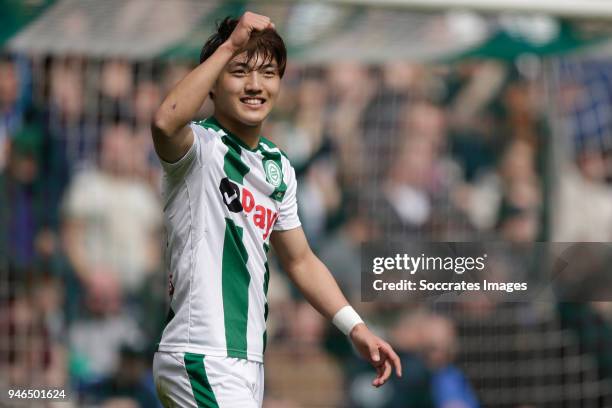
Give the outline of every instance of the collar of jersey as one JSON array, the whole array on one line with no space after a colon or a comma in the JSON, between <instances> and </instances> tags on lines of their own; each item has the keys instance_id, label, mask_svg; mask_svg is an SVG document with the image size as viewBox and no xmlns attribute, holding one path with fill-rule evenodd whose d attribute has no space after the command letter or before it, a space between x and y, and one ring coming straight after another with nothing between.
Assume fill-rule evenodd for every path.
<instances>
[{"instance_id":1,"label":"collar of jersey","mask_svg":"<svg viewBox=\"0 0 612 408\"><path fill-rule=\"evenodd\" d=\"M205 124L206 123L217 127L225 132L229 138L240 146L240 147L252 152L256 152L261 150L259 145L261 143L258 141L257 147L253 148L249 146L237 136L231 132L226 128L222 126L214 116L212 116L204 120Z\"/></svg>"}]
</instances>

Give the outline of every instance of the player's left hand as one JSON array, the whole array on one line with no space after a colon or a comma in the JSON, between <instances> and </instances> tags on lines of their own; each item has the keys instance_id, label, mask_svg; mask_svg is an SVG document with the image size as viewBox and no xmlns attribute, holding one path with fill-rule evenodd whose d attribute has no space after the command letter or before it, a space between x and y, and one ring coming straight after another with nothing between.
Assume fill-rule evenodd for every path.
<instances>
[{"instance_id":1,"label":"player's left hand","mask_svg":"<svg viewBox=\"0 0 612 408\"><path fill-rule=\"evenodd\" d=\"M359 323L351 331L349 336L360 355L372 364L376 369L377 375L372 382L372 386L379 387L385 384L394 369L398 377L402 377L402 369L400 360L398 356L389 344L371 332L364 323Z\"/></svg>"}]
</instances>

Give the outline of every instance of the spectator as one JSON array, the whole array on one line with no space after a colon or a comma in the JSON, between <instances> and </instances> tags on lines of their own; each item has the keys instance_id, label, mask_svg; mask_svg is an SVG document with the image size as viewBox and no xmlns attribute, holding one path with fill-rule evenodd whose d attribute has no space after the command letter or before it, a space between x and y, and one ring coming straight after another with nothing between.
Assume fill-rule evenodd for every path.
<instances>
[{"instance_id":1,"label":"spectator","mask_svg":"<svg viewBox=\"0 0 612 408\"><path fill-rule=\"evenodd\" d=\"M13 388L59 387L67 386L65 356L64 350L59 342L53 320L60 317L60 304L62 295L58 281L48 276L41 276L32 271L10 271L7 282L12 293L0 305L0 331L3 337L0 352L0 371L4 374L0 380L0 384L9 385Z\"/></svg>"},{"instance_id":2,"label":"spectator","mask_svg":"<svg viewBox=\"0 0 612 408\"><path fill-rule=\"evenodd\" d=\"M404 367L411 375L401 380L393 379L391 383L392 388L390 401L383 405L385 408L416 407L422 408L433 407L431 392L431 374L420 356L424 341L422 329L427 323L428 315L418 310L414 312L404 312L390 330L391 340L397 351Z\"/></svg>"},{"instance_id":3,"label":"spectator","mask_svg":"<svg viewBox=\"0 0 612 408\"><path fill-rule=\"evenodd\" d=\"M132 159L134 163L134 173L148 182L156 191L160 191L161 168L156 154L153 145L150 132L150 124L154 113L161 101L161 90L159 85L152 80L145 79L140 81L136 86L133 99L134 121L135 130L134 135L134 147L132 153Z\"/></svg>"},{"instance_id":4,"label":"spectator","mask_svg":"<svg viewBox=\"0 0 612 408\"><path fill-rule=\"evenodd\" d=\"M134 86L134 74L132 66L127 61L119 59L112 59L103 62L100 73L99 104L100 123L106 123L118 120L126 120L133 117L133 109L131 99Z\"/></svg>"},{"instance_id":5,"label":"spectator","mask_svg":"<svg viewBox=\"0 0 612 408\"><path fill-rule=\"evenodd\" d=\"M5 172L0 174L0 195L2 203L1 221L4 226L1 245L8 250L7 257L16 267L25 269L31 266L35 258L35 238L38 231L45 225L48 218L53 212L55 203L45 203L43 193L44 186L40 174L41 135L38 129L32 126L23 129L16 136L10 145L10 152L8 166Z\"/></svg>"},{"instance_id":6,"label":"spectator","mask_svg":"<svg viewBox=\"0 0 612 408\"><path fill-rule=\"evenodd\" d=\"M612 342L612 324L609 319L601 312L593 302L579 301L581 302L557 302L557 311L561 320L562 327L569 329L580 339L579 343L582 351L589 353L592 359L596 362L600 378L612 378L612 352L609 346Z\"/></svg>"},{"instance_id":7,"label":"spectator","mask_svg":"<svg viewBox=\"0 0 612 408\"><path fill-rule=\"evenodd\" d=\"M78 167L95 160L98 148L99 139L97 118L87 117L85 102L86 98L84 73L85 63L78 59L52 60L50 71L50 92L48 105L44 107L44 122L49 141L49 160L54 160L55 168L68 167L68 171L75 171ZM69 180L61 180L65 184Z\"/></svg>"},{"instance_id":8,"label":"spectator","mask_svg":"<svg viewBox=\"0 0 612 408\"><path fill-rule=\"evenodd\" d=\"M605 181L607 171L604 157L602 152L596 149L592 150L586 148L578 152L574 166L570 165L566 166L562 175L559 180L559 186L553 237L554 241L565 242L579 242L583 241L596 242L612 242L612 189ZM585 197L588 197L589 210L585 211Z\"/></svg>"},{"instance_id":9,"label":"spectator","mask_svg":"<svg viewBox=\"0 0 612 408\"><path fill-rule=\"evenodd\" d=\"M85 299L85 307L78 319L73 323L68 332L70 347L71 359L73 363L71 375L78 381L91 381L110 375L113 369L117 367L119 350L124 343L135 343L143 341L142 334L133 314L127 313L120 284L116 273L107 267L97 266L89 270L87 293Z\"/></svg>"},{"instance_id":10,"label":"spectator","mask_svg":"<svg viewBox=\"0 0 612 408\"><path fill-rule=\"evenodd\" d=\"M300 405L309 406L329 405L334 406L340 403L342 399L342 378L340 368L336 363L322 348L323 337L325 330L325 323L323 317L304 301L298 301L293 304L295 311L290 315L294 318L289 322L288 337L282 342L277 342L273 348L269 348L266 352L266 367L274 367L266 371L267 395L274 398L289 399ZM300 369L296 370L297 365Z\"/></svg>"},{"instance_id":11,"label":"spectator","mask_svg":"<svg viewBox=\"0 0 612 408\"><path fill-rule=\"evenodd\" d=\"M367 112L366 108L372 99L376 90L376 84L365 65L355 62L346 61L331 64L327 70L326 83L328 90L328 97L325 111L327 117L324 125L334 146L338 148L338 153L340 177L344 184L354 185L363 176L368 177L373 175L371 166L372 162L368 159L367 155L372 153L367 144L368 136L366 132L368 123L364 116ZM379 157L384 161L385 157Z\"/></svg>"},{"instance_id":12,"label":"spectator","mask_svg":"<svg viewBox=\"0 0 612 408\"><path fill-rule=\"evenodd\" d=\"M81 398L81 403L88 405L93 404L116 408L122 407L149 408L161 407L155 394L149 374L147 370L148 366L149 356L137 347L125 344L121 346L119 362L114 372L98 381L87 384L80 390Z\"/></svg>"},{"instance_id":13,"label":"spectator","mask_svg":"<svg viewBox=\"0 0 612 408\"><path fill-rule=\"evenodd\" d=\"M383 192L385 199L389 206L388 210L380 212L383 217L391 217L385 225L384 229L389 231L392 225L408 233L416 234L419 230L423 230L424 226L431 218L433 208L432 197L429 189L438 157L435 145L427 138L416 135L412 135L405 138L390 169L386 185Z\"/></svg>"},{"instance_id":14,"label":"spectator","mask_svg":"<svg viewBox=\"0 0 612 408\"><path fill-rule=\"evenodd\" d=\"M279 118L277 122L267 126L272 132L271 138L282 147L295 164L296 174L299 180L298 201L310 203L300 208L300 216L304 221L304 230L313 246L317 245L326 232L328 221L339 208L341 192L338 183L337 165L343 160L337 155L343 151L337 151L331 139L332 135L326 125L325 111L328 91L318 72L311 73L307 70L294 91L294 100L290 120ZM287 92L292 92L291 87Z\"/></svg>"},{"instance_id":15,"label":"spectator","mask_svg":"<svg viewBox=\"0 0 612 408\"><path fill-rule=\"evenodd\" d=\"M151 120L161 100L161 90L159 85L151 79L142 79L137 84L134 93L133 102L134 120L136 128L145 127L149 128Z\"/></svg>"},{"instance_id":16,"label":"spectator","mask_svg":"<svg viewBox=\"0 0 612 408\"><path fill-rule=\"evenodd\" d=\"M20 78L16 62L10 58L0 57L0 173L7 164L8 154L8 144L10 140L20 129L23 124L25 113L25 107L22 100L20 100L20 90L23 86L23 78Z\"/></svg>"},{"instance_id":17,"label":"spectator","mask_svg":"<svg viewBox=\"0 0 612 408\"><path fill-rule=\"evenodd\" d=\"M444 151L446 144L446 122L443 111L437 106L425 101L409 103L404 107L406 114L401 122L400 133L401 137L396 145L382 185L374 187L370 190L380 190L372 199L372 206L377 207L378 221L389 239L400 239L426 235L435 240L460 240L470 229L470 225L451 199L453 191L461 180L461 176L456 164Z\"/></svg>"},{"instance_id":18,"label":"spectator","mask_svg":"<svg viewBox=\"0 0 612 408\"><path fill-rule=\"evenodd\" d=\"M361 244L368 242L373 242L380 238L382 232L367 213L358 197L354 196L347 196L346 201L342 206L345 218L338 229L326 235L318 251L320 258L329 268L346 296L350 299L357 300L361 295Z\"/></svg>"},{"instance_id":19,"label":"spectator","mask_svg":"<svg viewBox=\"0 0 612 408\"><path fill-rule=\"evenodd\" d=\"M511 214L516 215L523 210L522 215L528 215L532 218L522 224L529 224L529 228L536 229L529 234L537 234L537 226L531 225L540 221L539 212L542 201L539 178L535 170L535 156L536 152L532 144L523 140L514 140L507 145L495 170L479 175L473 185L467 188L459 206L466 211L472 223L480 229L486 231L490 231L507 221L506 217ZM518 211L511 211L512 207Z\"/></svg>"},{"instance_id":20,"label":"spectator","mask_svg":"<svg viewBox=\"0 0 612 408\"><path fill-rule=\"evenodd\" d=\"M158 198L148 185L140 179L133 176L133 168L132 151L135 147L131 132L126 125L122 123L106 127L103 138L99 167L79 173L71 183L64 200L64 232L67 254L77 274L86 287L91 287L88 283L91 268L104 264L109 265L109 272L114 273L122 288L129 295L136 293L148 275L158 268L160 258L158 245L161 211Z\"/></svg>"},{"instance_id":21,"label":"spectator","mask_svg":"<svg viewBox=\"0 0 612 408\"><path fill-rule=\"evenodd\" d=\"M453 363L458 346L454 327L450 320L441 316L432 314L425 319L421 328L424 333L425 359L428 366L432 371L432 396L435 408L476 408L480 406L471 385L463 373Z\"/></svg>"},{"instance_id":22,"label":"spectator","mask_svg":"<svg viewBox=\"0 0 612 408\"><path fill-rule=\"evenodd\" d=\"M402 115L402 108L407 104L418 75L418 67L402 62L396 62L381 67L379 87L373 92L370 98L366 100L367 104L364 108L363 113L356 112L360 117L360 124L363 134L363 154L372 154L377 157L379 161L371 161L364 157L363 162L366 168L362 170L364 175L369 178L368 181L375 182L384 176L385 166L380 165L392 157L401 136L400 124Z\"/></svg>"}]
</instances>

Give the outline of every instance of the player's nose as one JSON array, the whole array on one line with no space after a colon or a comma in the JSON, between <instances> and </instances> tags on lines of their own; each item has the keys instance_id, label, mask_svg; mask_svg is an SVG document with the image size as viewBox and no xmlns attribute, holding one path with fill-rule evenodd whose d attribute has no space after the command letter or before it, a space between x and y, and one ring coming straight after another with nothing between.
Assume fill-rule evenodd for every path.
<instances>
[{"instance_id":1,"label":"player's nose","mask_svg":"<svg viewBox=\"0 0 612 408\"><path fill-rule=\"evenodd\" d=\"M247 76L245 84L245 91L253 93L254 92L261 92L262 90L262 85L259 72L255 70L252 70Z\"/></svg>"}]
</instances>

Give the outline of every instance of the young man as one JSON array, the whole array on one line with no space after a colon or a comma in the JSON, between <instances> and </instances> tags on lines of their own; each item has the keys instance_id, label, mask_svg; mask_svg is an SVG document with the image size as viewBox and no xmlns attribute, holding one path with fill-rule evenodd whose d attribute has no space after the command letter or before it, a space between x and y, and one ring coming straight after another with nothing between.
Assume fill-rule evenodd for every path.
<instances>
[{"instance_id":1,"label":"young man","mask_svg":"<svg viewBox=\"0 0 612 408\"><path fill-rule=\"evenodd\" d=\"M203 47L199 65L172 89L156 113L152 126L153 140L164 169L164 216L167 235L166 266L170 272L171 303L168 319L154 362L154 374L160 398L166 407L261 407L263 398L263 354L266 343L265 321L268 313L266 298L269 277L267 255L270 241L288 275L312 305L348 335L359 353L376 367L377 375L372 384L377 387L383 385L394 369L401 376L400 360L388 344L371 333L348 303L328 270L310 249L297 216L295 173L285 155L271 142L260 136L261 126L276 101L286 61L285 45L268 17L247 12L238 20L226 18ZM214 116L198 123L190 123L209 95L214 104Z\"/></svg>"}]
</instances>

